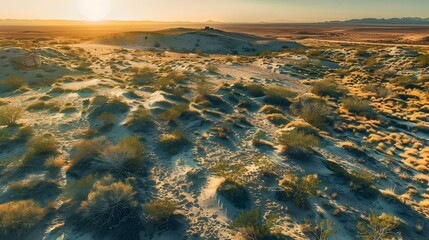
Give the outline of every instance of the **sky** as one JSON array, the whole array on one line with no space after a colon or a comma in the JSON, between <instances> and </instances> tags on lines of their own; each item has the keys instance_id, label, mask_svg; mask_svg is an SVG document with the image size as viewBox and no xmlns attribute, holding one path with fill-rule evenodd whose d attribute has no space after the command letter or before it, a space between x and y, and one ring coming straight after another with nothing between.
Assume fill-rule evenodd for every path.
<instances>
[{"instance_id":1,"label":"sky","mask_svg":"<svg viewBox=\"0 0 429 240\"><path fill-rule=\"evenodd\" d=\"M0 0L0 19L54 19L77 20L141 20L164 21L189 21L200 22L210 20L228 22L317 22L332 20L342 20L371 17L378 18L405 17L429 17L429 0Z\"/></svg>"}]
</instances>

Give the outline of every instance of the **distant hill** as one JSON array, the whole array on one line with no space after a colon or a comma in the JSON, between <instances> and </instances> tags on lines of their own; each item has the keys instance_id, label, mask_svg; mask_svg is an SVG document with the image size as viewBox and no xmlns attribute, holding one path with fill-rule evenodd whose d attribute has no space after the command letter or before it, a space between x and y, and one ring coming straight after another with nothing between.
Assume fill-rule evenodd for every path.
<instances>
[{"instance_id":1,"label":"distant hill","mask_svg":"<svg viewBox=\"0 0 429 240\"><path fill-rule=\"evenodd\" d=\"M387 24L429 24L429 18L428 18L427 18L405 17L407 18L386 18L388 19L382 18L372 18L354 19L343 21L333 21L325 22L323 23L336 24Z\"/></svg>"},{"instance_id":2,"label":"distant hill","mask_svg":"<svg viewBox=\"0 0 429 240\"><path fill-rule=\"evenodd\" d=\"M287 48L304 48L304 46L294 42L278 41L274 39L264 38L247 34L233 32L229 32L207 27L203 29L177 28L151 32L131 32L115 34L102 37L96 40L97 43L140 49L151 49L168 50L178 52L193 52L200 51L204 53L255 55L267 51L280 51Z\"/></svg>"}]
</instances>

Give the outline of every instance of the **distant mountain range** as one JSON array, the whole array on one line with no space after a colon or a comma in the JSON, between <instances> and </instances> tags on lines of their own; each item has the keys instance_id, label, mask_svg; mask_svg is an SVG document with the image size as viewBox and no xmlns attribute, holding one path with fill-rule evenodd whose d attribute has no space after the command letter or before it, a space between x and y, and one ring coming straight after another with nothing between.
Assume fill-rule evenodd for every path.
<instances>
[{"instance_id":1,"label":"distant mountain range","mask_svg":"<svg viewBox=\"0 0 429 240\"><path fill-rule=\"evenodd\" d=\"M372 18L354 19L343 21L335 21L323 22L325 23L336 24L334 23L343 24L429 24L429 18L428 18L406 17L404 18Z\"/></svg>"}]
</instances>

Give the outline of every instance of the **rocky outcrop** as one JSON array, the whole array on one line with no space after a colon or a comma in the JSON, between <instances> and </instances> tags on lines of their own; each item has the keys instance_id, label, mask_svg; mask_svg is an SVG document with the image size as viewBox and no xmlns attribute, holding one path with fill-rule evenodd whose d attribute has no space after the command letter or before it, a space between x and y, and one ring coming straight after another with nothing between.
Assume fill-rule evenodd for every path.
<instances>
[{"instance_id":1,"label":"rocky outcrop","mask_svg":"<svg viewBox=\"0 0 429 240\"><path fill-rule=\"evenodd\" d=\"M33 53L29 53L24 55L16 57L12 59L12 62L16 64L18 68L36 68L41 66L42 64L42 58L38 55Z\"/></svg>"}]
</instances>

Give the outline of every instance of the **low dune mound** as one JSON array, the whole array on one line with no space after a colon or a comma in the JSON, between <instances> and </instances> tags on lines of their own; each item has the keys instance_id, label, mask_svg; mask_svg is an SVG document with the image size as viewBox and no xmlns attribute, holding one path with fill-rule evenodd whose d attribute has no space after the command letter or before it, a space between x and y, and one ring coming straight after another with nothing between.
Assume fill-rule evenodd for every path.
<instances>
[{"instance_id":1,"label":"low dune mound","mask_svg":"<svg viewBox=\"0 0 429 240\"><path fill-rule=\"evenodd\" d=\"M274 39L263 38L256 36L246 34L231 32L227 32L220 30L207 27L203 29L196 29L180 28L170 29L154 32L131 32L111 35L100 38L96 42L109 45L118 45L124 47L142 49L152 49L157 50L161 49L179 52L197 52L206 53L229 54L256 55L266 51L280 51L284 49L301 48L305 46L294 42L278 41Z\"/></svg>"}]
</instances>

